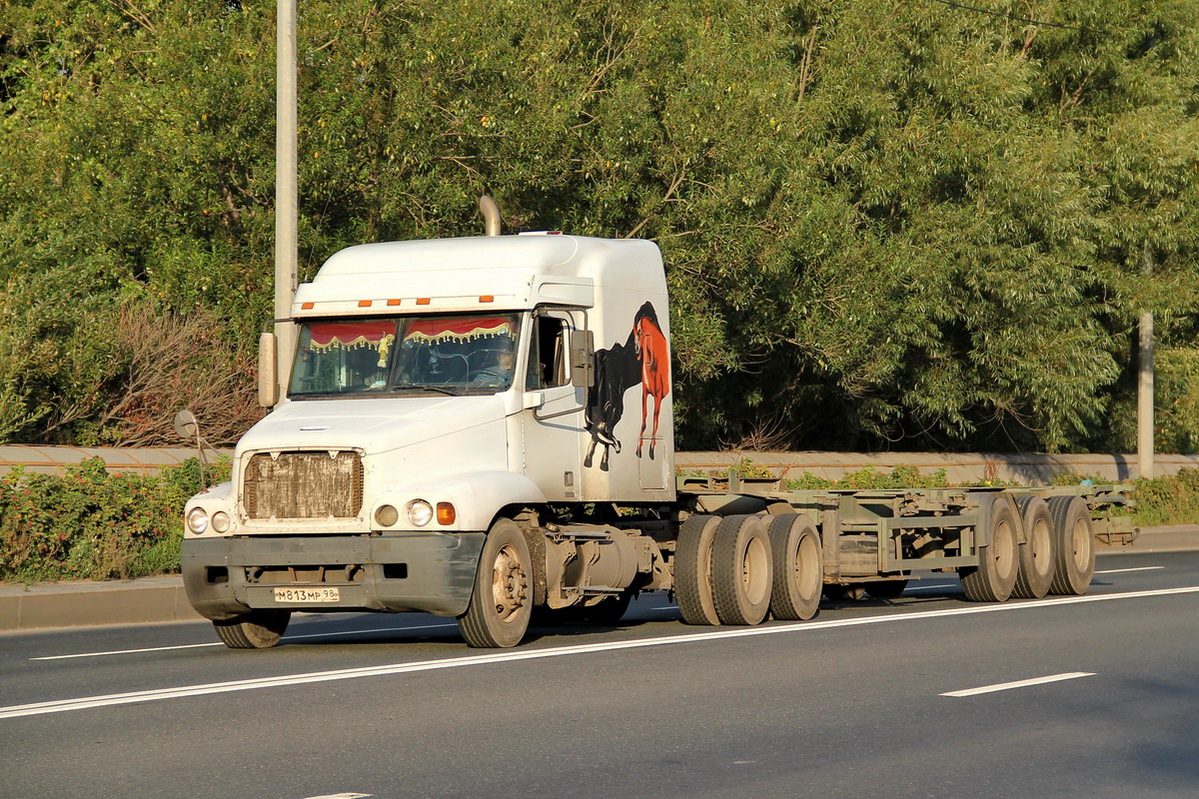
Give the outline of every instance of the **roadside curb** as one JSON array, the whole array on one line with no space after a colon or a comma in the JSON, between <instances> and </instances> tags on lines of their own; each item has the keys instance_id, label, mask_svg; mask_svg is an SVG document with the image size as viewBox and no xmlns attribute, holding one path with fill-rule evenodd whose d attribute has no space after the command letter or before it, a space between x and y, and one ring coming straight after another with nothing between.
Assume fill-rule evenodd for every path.
<instances>
[{"instance_id":1,"label":"roadside curb","mask_svg":"<svg viewBox=\"0 0 1199 799\"><path fill-rule=\"evenodd\" d=\"M188 603L181 575L170 575L126 581L87 581L26 585L0 583L0 632L67 627L203 620ZM1199 524L1144 528L1139 537L1129 546L1098 547L1099 554L1131 554L1199 550Z\"/></svg>"},{"instance_id":2,"label":"roadside curb","mask_svg":"<svg viewBox=\"0 0 1199 799\"><path fill-rule=\"evenodd\" d=\"M11 631L46 628L198 620L203 619L189 605L180 575L124 581L87 581L25 585L0 584L0 631Z\"/></svg>"}]
</instances>

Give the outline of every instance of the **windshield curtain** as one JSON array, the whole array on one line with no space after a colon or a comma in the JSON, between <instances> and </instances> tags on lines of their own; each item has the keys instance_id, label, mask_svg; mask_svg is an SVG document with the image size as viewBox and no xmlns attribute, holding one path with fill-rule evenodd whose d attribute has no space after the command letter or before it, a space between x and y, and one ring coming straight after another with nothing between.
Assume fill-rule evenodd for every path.
<instances>
[{"instance_id":1,"label":"windshield curtain","mask_svg":"<svg viewBox=\"0 0 1199 799\"><path fill-rule=\"evenodd\" d=\"M383 318L310 321L301 324L296 360L289 393L292 397L342 395L420 394L431 392L449 394L490 394L505 390L512 384L519 323L518 314L444 314Z\"/></svg>"}]
</instances>

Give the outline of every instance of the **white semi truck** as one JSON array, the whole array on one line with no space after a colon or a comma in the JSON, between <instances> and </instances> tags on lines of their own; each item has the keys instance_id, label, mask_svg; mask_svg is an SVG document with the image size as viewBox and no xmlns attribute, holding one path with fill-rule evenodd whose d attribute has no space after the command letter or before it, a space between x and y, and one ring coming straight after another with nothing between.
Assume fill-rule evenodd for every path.
<instances>
[{"instance_id":1,"label":"white semi truck","mask_svg":"<svg viewBox=\"0 0 1199 799\"><path fill-rule=\"evenodd\" d=\"M1118 513L1124 498L1118 487L790 491L781 483L741 482L736 475L675 477L669 315L662 259L654 243L541 233L500 236L493 220L488 236L361 245L338 252L296 293L291 315L299 334L285 395L277 397L271 334L265 334L259 393L274 410L239 440L229 481L194 496L186 505L182 569L189 600L230 648L264 648L278 643L293 611L422 611L456 618L470 647L509 647L523 640L535 609L542 618L614 622L638 591L673 591L684 623L754 625L766 619L809 619L822 597L896 597L916 571L957 572L968 600L993 601L1086 591L1094 568L1095 537L1126 538L1134 531Z\"/></svg>"}]
</instances>

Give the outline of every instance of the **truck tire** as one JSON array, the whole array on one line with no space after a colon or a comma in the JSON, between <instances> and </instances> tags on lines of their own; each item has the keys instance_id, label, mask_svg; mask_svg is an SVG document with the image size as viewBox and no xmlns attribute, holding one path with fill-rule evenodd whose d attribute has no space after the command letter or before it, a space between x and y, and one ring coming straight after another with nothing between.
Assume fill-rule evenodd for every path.
<instances>
[{"instance_id":1,"label":"truck tire","mask_svg":"<svg viewBox=\"0 0 1199 799\"><path fill-rule=\"evenodd\" d=\"M823 570L820 541L814 522L807 514L782 514L772 518L769 528L773 573L770 608L773 618L781 620L809 620L817 614L823 586Z\"/></svg>"},{"instance_id":2,"label":"truck tire","mask_svg":"<svg viewBox=\"0 0 1199 799\"><path fill-rule=\"evenodd\" d=\"M908 580L904 579L898 580L888 580L866 583L864 586L866 593L871 597L877 599L894 599L899 597L906 588L908 584Z\"/></svg>"},{"instance_id":3,"label":"truck tire","mask_svg":"<svg viewBox=\"0 0 1199 799\"><path fill-rule=\"evenodd\" d=\"M713 539L711 564L713 598L717 615L721 623L728 625L755 625L764 620L770 608L772 577L770 540L765 526L759 517L751 515L735 515L724 518L720 523Z\"/></svg>"},{"instance_id":4,"label":"truck tire","mask_svg":"<svg viewBox=\"0 0 1199 799\"><path fill-rule=\"evenodd\" d=\"M269 648L278 644L289 623L291 611L283 610L262 609L256 610L232 620L212 622L219 639L230 649L256 649Z\"/></svg>"},{"instance_id":5,"label":"truck tire","mask_svg":"<svg viewBox=\"0 0 1199 799\"><path fill-rule=\"evenodd\" d=\"M1019 567L1019 556L1015 520L1011 507L1005 499L997 498L990 506L988 545L978 548L979 566L959 568L958 572L965 595L970 601L1003 602L1009 598L1014 587Z\"/></svg>"},{"instance_id":6,"label":"truck tire","mask_svg":"<svg viewBox=\"0 0 1199 799\"><path fill-rule=\"evenodd\" d=\"M686 520L680 528L674 560L674 590L683 622L692 625L716 625L720 623L713 600L711 573L712 542L720 522L720 517L708 515L695 515Z\"/></svg>"},{"instance_id":7,"label":"truck tire","mask_svg":"<svg viewBox=\"0 0 1199 799\"><path fill-rule=\"evenodd\" d=\"M1049 591L1054 594L1065 594L1082 595L1088 590L1095 569L1095 548L1089 507L1081 497L1060 496L1049 498L1048 506L1053 522L1054 543L1053 576Z\"/></svg>"},{"instance_id":8,"label":"truck tire","mask_svg":"<svg viewBox=\"0 0 1199 799\"><path fill-rule=\"evenodd\" d=\"M468 645L477 648L503 648L515 646L523 639L528 629L532 606L532 563L526 539L516 523L508 519L500 519L494 523L486 538L481 555L470 602L466 612L458 618L459 628Z\"/></svg>"},{"instance_id":9,"label":"truck tire","mask_svg":"<svg viewBox=\"0 0 1199 799\"><path fill-rule=\"evenodd\" d=\"M1016 582L1012 592L1012 597L1025 598L1043 598L1049 590L1054 573L1054 546L1053 523L1048 506L1040 497L1030 495L1019 499L1018 506L1022 517L1026 540L1019 548L1019 565Z\"/></svg>"}]
</instances>

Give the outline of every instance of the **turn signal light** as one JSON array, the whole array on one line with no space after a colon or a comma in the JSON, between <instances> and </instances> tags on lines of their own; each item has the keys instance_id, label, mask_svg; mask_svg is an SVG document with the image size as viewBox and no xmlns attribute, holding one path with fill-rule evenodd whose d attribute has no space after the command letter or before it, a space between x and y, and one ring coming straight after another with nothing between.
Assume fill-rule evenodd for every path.
<instances>
[{"instance_id":1,"label":"turn signal light","mask_svg":"<svg viewBox=\"0 0 1199 799\"><path fill-rule=\"evenodd\" d=\"M454 523L456 519L456 512L452 503L446 502L439 502L436 507L437 519L439 525L450 525Z\"/></svg>"}]
</instances>

